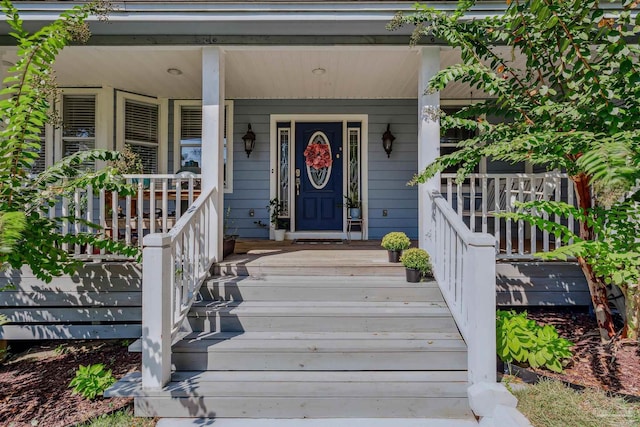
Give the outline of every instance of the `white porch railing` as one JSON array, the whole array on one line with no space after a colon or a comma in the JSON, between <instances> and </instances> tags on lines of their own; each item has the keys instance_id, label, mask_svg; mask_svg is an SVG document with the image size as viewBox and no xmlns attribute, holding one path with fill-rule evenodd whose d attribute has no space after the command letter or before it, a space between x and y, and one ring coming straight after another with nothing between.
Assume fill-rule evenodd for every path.
<instances>
[{"instance_id":1,"label":"white porch railing","mask_svg":"<svg viewBox=\"0 0 640 427\"><path fill-rule=\"evenodd\" d=\"M495 267L495 241L491 235L471 232L465 224L438 191L429 194L431 211L425 213L431 215L426 248L431 256L435 277L459 329L467 345L469 382L473 384L480 382L495 382L496 378Z\"/></svg>"},{"instance_id":2,"label":"white porch railing","mask_svg":"<svg viewBox=\"0 0 640 427\"><path fill-rule=\"evenodd\" d=\"M210 274L210 269L216 258L217 248L217 222L212 220L217 190L212 189L199 197L196 201L181 217L169 233L158 233L145 236L143 252L143 304L142 323L143 327L142 344L142 386L146 389L159 389L169 381L171 362L171 346L181 328L202 284Z\"/></svg>"},{"instance_id":3,"label":"white porch railing","mask_svg":"<svg viewBox=\"0 0 640 427\"><path fill-rule=\"evenodd\" d=\"M109 238L142 247L142 237L146 234L161 232L165 233L172 229L200 194L200 175L184 176L167 174L123 175L127 183L137 188L137 194L124 196L117 192L95 191L91 188L84 189L78 188L71 199L62 198L56 207L49 208L48 213L49 218L62 217L74 217L76 221L63 220L61 232L65 234L74 234L90 231L103 234ZM78 255L105 254L104 250L100 251L77 245L73 248L64 248ZM85 223L98 224L102 229L89 228Z\"/></svg>"},{"instance_id":4,"label":"white porch railing","mask_svg":"<svg viewBox=\"0 0 640 427\"><path fill-rule=\"evenodd\" d=\"M472 174L462 183L456 184L456 174L442 174L442 192L449 204L472 232L479 231L494 235L498 256L505 258L528 258L537 252L553 250L563 244L560 238L523 221L514 221L496 216L498 212L515 212L514 203L541 200L565 201L570 204L576 204L573 184L566 173L549 172L536 174ZM547 213L540 213L545 218L567 225L571 232L578 229L572 217L566 220L556 216L550 219Z\"/></svg>"}]
</instances>

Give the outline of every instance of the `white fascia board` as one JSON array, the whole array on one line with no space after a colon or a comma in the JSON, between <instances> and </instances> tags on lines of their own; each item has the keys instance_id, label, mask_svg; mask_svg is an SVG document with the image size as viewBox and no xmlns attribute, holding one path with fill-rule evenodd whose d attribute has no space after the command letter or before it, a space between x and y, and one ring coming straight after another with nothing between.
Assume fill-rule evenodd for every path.
<instances>
[{"instance_id":1,"label":"white fascia board","mask_svg":"<svg viewBox=\"0 0 640 427\"><path fill-rule=\"evenodd\" d=\"M209 2L190 3L186 2L121 2L113 3L114 9L109 16L109 21L163 22L224 21L232 22L253 21L277 21L281 22L294 21L388 21L397 11L412 12L414 3L404 2L289 2L285 3L233 2L229 3ZM52 1L53 2L24 2L16 4L24 20L37 21L54 19L61 13L78 4L78 3ZM478 18L501 15L507 6L503 1L492 1L479 4L467 15L471 18ZM453 11L458 3L452 2L434 2L425 4L441 10Z\"/></svg>"}]
</instances>

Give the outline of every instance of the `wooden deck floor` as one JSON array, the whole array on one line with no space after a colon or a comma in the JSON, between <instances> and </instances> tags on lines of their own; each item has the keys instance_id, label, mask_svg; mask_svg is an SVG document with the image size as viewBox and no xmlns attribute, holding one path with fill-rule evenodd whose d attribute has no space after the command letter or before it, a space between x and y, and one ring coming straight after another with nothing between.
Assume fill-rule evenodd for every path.
<instances>
[{"instance_id":1,"label":"wooden deck floor","mask_svg":"<svg viewBox=\"0 0 640 427\"><path fill-rule=\"evenodd\" d=\"M267 271L271 274L321 274L334 275L338 274L355 275L366 275L382 273L394 275L404 274L404 270L400 263L392 264L388 262L387 251L382 248L379 240L361 241L344 241L340 243L297 243L293 241L278 242L266 240L239 240L236 245L235 253L229 256L218 264L221 275L264 275Z\"/></svg>"}]
</instances>

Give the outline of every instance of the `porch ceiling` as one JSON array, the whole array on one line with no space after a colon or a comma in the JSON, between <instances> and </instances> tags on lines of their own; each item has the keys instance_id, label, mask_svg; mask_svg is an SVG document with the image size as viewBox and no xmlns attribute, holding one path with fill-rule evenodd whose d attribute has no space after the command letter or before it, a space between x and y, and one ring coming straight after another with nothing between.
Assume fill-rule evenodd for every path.
<instances>
[{"instance_id":1,"label":"porch ceiling","mask_svg":"<svg viewBox=\"0 0 640 427\"><path fill-rule=\"evenodd\" d=\"M229 48L226 55L226 99L304 99L335 98L340 99L417 98L419 57L418 52L407 47L356 47L249 47ZM89 87L106 86L152 96L177 99L201 99L201 47L192 46L166 47L124 47L80 46L65 49L59 56L55 66L58 84L62 87ZM442 99L470 99L470 90L467 85L453 84L440 95ZM441 52L442 67L459 62L459 52L444 48ZM15 61L15 54L4 48L1 59L11 62ZM173 75L166 71L172 68L178 68L183 74ZM314 69L325 69L324 74L313 74Z\"/></svg>"}]
</instances>

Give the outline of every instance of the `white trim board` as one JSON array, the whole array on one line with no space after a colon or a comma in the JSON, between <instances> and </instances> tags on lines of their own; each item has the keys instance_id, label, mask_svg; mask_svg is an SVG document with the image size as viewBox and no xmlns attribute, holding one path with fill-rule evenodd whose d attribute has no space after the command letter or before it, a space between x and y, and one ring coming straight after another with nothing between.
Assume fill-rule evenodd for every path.
<instances>
[{"instance_id":1,"label":"white trim board","mask_svg":"<svg viewBox=\"0 0 640 427\"><path fill-rule=\"evenodd\" d=\"M277 122L291 122L291 159L295 159L295 126L296 122L343 122L343 153L348 152L348 131L347 126L348 122L361 122L361 185L362 215L364 222L364 240L368 235L368 144L368 114L271 114L270 120L270 199L277 197L277 191L278 145ZM346 238L347 222L347 215L343 213L343 232L320 232L306 231L302 232L290 231L295 229L295 186L290 186L290 198L292 202L290 206L290 214L291 222L290 229L286 235L286 239L319 237L332 238ZM294 170L295 161L290 161L290 183L295 182ZM348 172L348 163L343 161L343 180L345 180ZM351 238L360 238L361 234L353 232ZM274 239L272 227L270 228L270 238ZM343 181L343 194L348 189Z\"/></svg>"}]
</instances>

